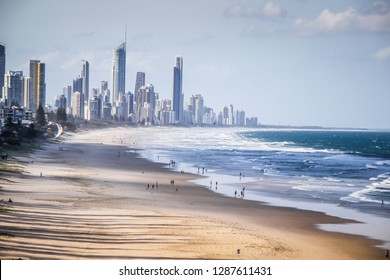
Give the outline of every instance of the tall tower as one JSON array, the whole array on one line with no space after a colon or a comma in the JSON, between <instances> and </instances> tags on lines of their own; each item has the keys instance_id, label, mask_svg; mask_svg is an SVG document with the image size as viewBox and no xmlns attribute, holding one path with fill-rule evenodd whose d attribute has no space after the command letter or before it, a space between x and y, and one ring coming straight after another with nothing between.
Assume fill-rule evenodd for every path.
<instances>
[{"instance_id":1,"label":"tall tower","mask_svg":"<svg viewBox=\"0 0 390 280\"><path fill-rule=\"evenodd\" d=\"M84 102L88 103L89 99L89 62L85 60L82 60L82 65L81 76L83 80L82 83L82 92L84 95Z\"/></svg>"},{"instance_id":2,"label":"tall tower","mask_svg":"<svg viewBox=\"0 0 390 280\"><path fill-rule=\"evenodd\" d=\"M72 103L71 104L72 94L72 86L68 85L63 87L63 96L64 94L67 100L68 107L70 107Z\"/></svg>"},{"instance_id":3,"label":"tall tower","mask_svg":"<svg viewBox=\"0 0 390 280\"><path fill-rule=\"evenodd\" d=\"M143 72L137 72L136 77L135 89L134 93L136 105L136 108L137 116L140 116L140 111L143 106L142 101L142 96L140 91L138 90L142 87L145 86L145 73Z\"/></svg>"},{"instance_id":4,"label":"tall tower","mask_svg":"<svg viewBox=\"0 0 390 280\"><path fill-rule=\"evenodd\" d=\"M35 112L40 103L44 108L45 104L46 91L45 74L45 64L40 62L39 60L30 60L30 92L29 109Z\"/></svg>"},{"instance_id":5,"label":"tall tower","mask_svg":"<svg viewBox=\"0 0 390 280\"><path fill-rule=\"evenodd\" d=\"M173 69L173 99L172 97L173 103L173 110L175 113L175 121L179 123L182 123L183 119L183 98L184 98L182 90L183 68L183 58L180 56L176 56L176 60L175 61L176 63Z\"/></svg>"},{"instance_id":6,"label":"tall tower","mask_svg":"<svg viewBox=\"0 0 390 280\"><path fill-rule=\"evenodd\" d=\"M2 43L0 43L0 98L1 96L1 89L3 88L4 84L5 66L6 59L5 52L5 45Z\"/></svg>"},{"instance_id":7,"label":"tall tower","mask_svg":"<svg viewBox=\"0 0 390 280\"><path fill-rule=\"evenodd\" d=\"M3 99L7 107L15 106L16 104L20 107L22 107L23 103L23 72L21 71L8 71L4 76Z\"/></svg>"},{"instance_id":8,"label":"tall tower","mask_svg":"<svg viewBox=\"0 0 390 280\"><path fill-rule=\"evenodd\" d=\"M112 104L114 104L119 101L120 93L125 94L125 85L126 63L126 41L122 44L114 49L113 55L112 72L112 92L111 90L112 98Z\"/></svg>"},{"instance_id":9,"label":"tall tower","mask_svg":"<svg viewBox=\"0 0 390 280\"><path fill-rule=\"evenodd\" d=\"M136 77L135 89L134 93L137 93L140 87L145 86L145 72L137 72Z\"/></svg>"},{"instance_id":10,"label":"tall tower","mask_svg":"<svg viewBox=\"0 0 390 280\"><path fill-rule=\"evenodd\" d=\"M83 90L84 85L83 78L79 76L77 78L73 80L73 87L72 102L72 109L75 110L74 116L79 118L84 119L84 95L85 97ZM75 98L77 98L77 100L73 100Z\"/></svg>"}]
</instances>

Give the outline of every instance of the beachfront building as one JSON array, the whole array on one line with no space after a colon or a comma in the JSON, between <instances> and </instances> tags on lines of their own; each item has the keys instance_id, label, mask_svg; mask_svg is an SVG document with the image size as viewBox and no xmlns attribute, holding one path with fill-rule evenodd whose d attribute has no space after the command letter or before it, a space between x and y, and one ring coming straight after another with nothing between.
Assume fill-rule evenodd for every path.
<instances>
[{"instance_id":1,"label":"beachfront building","mask_svg":"<svg viewBox=\"0 0 390 280\"><path fill-rule=\"evenodd\" d=\"M45 64L40 62L39 60L30 60L30 89L29 104L28 108L35 113L40 103L44 107L46 103L46 94L45 71Z\"/></svg>"},{"instance_id":2,"label":"beachfront building","mask_svg":"<svg viewBox=\"0 0 390 280\"><path fill-rule=\"evenodd\" d=\"M235 116L235 122L236 126L245 126L245 111L241 110L237 110L235 114L236 118Z\"/></svg>"},{"instance_id":3,"label":"beachfront building","mask_svg":"<svg viewBox=\"0 0 390 280\"><path fill-rule=\"evenodd\" d=\"M138 119L140 123L149 124L155 124L156 95L155 91L154 90L154 86L151 84L149 84L145 86L140 87L138 91L139 97L139 101L142 106L140 106L139 111Z\"/></svg>"},{"instance_id":4,"label":"beachfront building","mask_svg":"<svg viewBox=\"0 0 390 280\"><path fill-rule=\"evenodd\" d=\"M256 117L252 117L250 118L246 118L246 126L251 127L257 127L259 125L258 118Z\"/></svg>"},{"instance_id":5,"label":"beachfront building","mask_svg":"<svg viewBox=\"0 0 390 280\"><path fill-rule=\"evenodd\" d=\"M111 83L112 88L111 92L112 96L112 102L113 106L117 101L118 103L120 97L120 93L124 94L125 92L125 85L126 65L126 42L115 48L113 53L112 68L112 85Z\"/></svg>"},{"instance_id":6,"label":"beachfront building","mask_svg":"<svg viewBox=\"0 0 390 280\"><path fill-rule=\"evenodd\" d=\"M84 102L87 103L88 103L89 99L89 62L85 60L82 60L82 68L81 72L82 84L82 92L84 96Z\"/></svg>"},{"instance_id":7,"label":"beachfront building","mask_svg":"<svg viewBox=\"0 0 390 280\"><path fill-rule=\"evenodd\" d=\"M0 91L3 88L4 84L4 78L6 66L6 59L5 44L1 43L0 44Z\"/></svg>"},{"instance_id":8,"label":"beachfront building","mask_svg":"<svg viewBox=\"0 0 390 280\"><path fill-rule=\"evenodd\" d=\"M93 120L97 120L101 119L102 113L103 112L102 107L102 100L100 96L92 96L89 102L89 118L87 119Z\"/></svg>"},{"instance_id":9,"label":"beachfront building","mask_svg":"<svg viewBox=\"0 0 390 280\"><path fill-rule=\"evenodd\" d=\"M5 125L6 123L10 121L15 124L29 124L32 120L32 112L24 108L20 108L12 107L11 108L7 107L8 108L0 108L0 125L1 127Z\"/></svg>"},{"instance_id":10,"label":"beachfront building","mask_svg":"<svg viewBox=\"0 0 390 280\"><path fill-rule=\"evenodd\" d=\"M83 78L79 75L77 78L73 80L73 84L72 105L73 114L75 117L84 119L84 103L83 82ZM73 100L76 96L79 100Z\"/></svg>"},{"instance_id":11,"label":"beachfront building","mask_svg":"<svg viewBox=\"0 0 390 280\"><path fill-rule=\"evenodd\" d=\"M141 94L139 90L141 87L145 86L145 73L143 72L137 72L136 76L136 80L134 92L135 109L134 111L136 120L138 122L141 109L143 106L143 104L141 100Z\"/></svg>"},{"instance_id":12,"label":"beachfront building","mask_svg":"<svg viewBox=\"0 0 390 280\"><path fill-rule=\"evenodd\" d=\"M63 93L62 95L56 96L55 102L54 103L54 107L57 108L61 108L66 109L67 103L67 99L65 95Z\"/></svg>"},{"instance_id":13,"label":"beachfront building","mask_svg":"<svg viewBox=\"0 0 390 280\"><path fill-rule=\"evenodd\" d=\"M208 107L205 106L204 109L203 119L203 123L207 125L212 125L216 124L216 116L212 108Z\"/></svg>"},{"instance_id":14,"label":"beachfront building","mask_svg":"<svg viewBox=\"0 0 390 280\"><path fill-rule=\"evenodd\" d=\"M82 93L78 91L72 93L72 114L75 118L79 118L79 119L84 117L84 103L82 95Z\"/></svg>"},{"instance_id":15,"label":"beachfront building","mask_svg":"<svg viewBox=\"0 0 390 280\"><path fill-rule=\"evenodd\" d=\"M71 104L72 92L72 86L68 85L63 87L63 95L66 97L68 106L69 108L70 106L72 103Z\"/></svg>"},{"instance_id":16,"label":"beachfront building","mask_svg":"<svg viewBox=\"0 0 390 280\"><path fill-rule=\"evenodd\" d=\"M2 101L6 107L16 106L17 107L22 107L24 99L24 82L25 80L23 75L23 71L7 71L7 72L4 76L4 85L2 89Z\"/></svg>"},{"instance_id":17,"label":"beachfront building","mask_svg":"<svg viewBox=\"0 0 390 280\"><path fill-rule=\"evenodd\" d=\"M176 56L175 61L175 65L173 69L173 91L172 96L173 106L173 110L175 114L175 121L178 123L183 123L183 99L184 97L182 89L183 81L183 57L179 56Z\"/></svg>"},{"instance_id":18,"label":"beachfront building","mask_svg":"<svg viewBox=\"0 0 390 280\"><path fill-rule=\"evenodd\" d=\"M29 104L30 96L30 82L31 78L26 76L23 76L23 103L22 101L21 107L26 108L28 108Z\"/></svg>"}]
</instances>

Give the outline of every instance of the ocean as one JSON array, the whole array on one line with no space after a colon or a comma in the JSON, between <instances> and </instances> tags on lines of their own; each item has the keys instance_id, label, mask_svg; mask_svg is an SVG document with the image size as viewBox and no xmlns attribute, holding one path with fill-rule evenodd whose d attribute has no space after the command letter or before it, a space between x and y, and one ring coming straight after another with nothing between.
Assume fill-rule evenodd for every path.
<instances>
[{"instance_id":1,"label":"ocean","mask_svg":"<svg viewBox=\"0 0 390 280\"><path fill-rule=\"evenodd\" d=\"M364 235L384 241L386 246L390 246L390 131L316 130L270 129L221 128L143 128L137 146L142 149L142 156L154 161L176 163L167 167L180 171L190 172L204 176L197 183L223 195L265 202L275 205L324 212L330 215L357 220L364 224L332 225L318 225L321 229Z\"/></svg>"}]
</instances>

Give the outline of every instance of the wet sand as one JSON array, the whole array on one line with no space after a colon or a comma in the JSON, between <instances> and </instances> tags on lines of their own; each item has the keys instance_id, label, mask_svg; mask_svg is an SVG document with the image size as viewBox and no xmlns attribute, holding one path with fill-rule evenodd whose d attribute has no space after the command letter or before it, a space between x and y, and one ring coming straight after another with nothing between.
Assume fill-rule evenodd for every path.
<instances>
[{"instance_id":1,"label":"wet sand","mask_svg":"<svg viewBox=\"0 0 390 280\"><path fill-rule=\"evenodd\" d=\"M10 210L0 212L0 259L217 259L371 259L383 259L383 250L374 247L381 242L358 236L320 231L315 225L326 223L342 223L347 221L317 212L270 206L254 202L219 195L203 187L190 182L198 177L193 174L173 172L164 163L154 163L138 157L136 152L126 147L135 141L134 128L118 128L82 132L69 136L57 143L47 145L32 155L19 159L30 163L24 164L24 174L10 178L13 182L3 182L1 191L2 205ZM13 203L8 203L8 198L12 198Z\"/></svg>"}]
</instances>

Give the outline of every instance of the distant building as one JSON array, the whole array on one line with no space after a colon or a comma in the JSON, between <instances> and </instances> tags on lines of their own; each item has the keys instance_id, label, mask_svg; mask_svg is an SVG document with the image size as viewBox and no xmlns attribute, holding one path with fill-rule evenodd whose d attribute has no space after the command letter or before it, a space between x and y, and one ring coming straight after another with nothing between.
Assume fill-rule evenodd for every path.
<instances>
[{"instance_id":1,"label":"distant building","mask_svg":"<svg viewBox=\"0 0 390 280\"><path fill-rule=\"evenodd\" d=\"M250 118L246 118L246 126L253 127L257 127L259 125L258 122L258 118L256 117L252 117Z\"/></svg>"},{"instance_id":2,"label":"distant building","mask_svg":"<svg viewBox=\"0 0 390 280\"><path fill-rule=\"evenodd\" d=\"M0 95L1 93L1 89L3 88L4 84L4 78L6 66L6 57L5 44L1 43L0 44ZM2 97L1 95L0 97Z\"/></svg>"},{"instance_id":3,"label":"distant building","mask_svg":"<svg viewBox=\"0 0 390 280\"><path fill-rule=\"evenodd\" d=\"M148 84L150 85L142 86L139 90L140 98L139 102L143 105L140 107L139 114L138 118L139 122L144 123L154 124L155 122L155 118L156 98L156 94L154 90L154 86L152 84Z\"/></svg>"},{"instance_id":4,"label":"distant building","mask_svg":"<svg viewBox=\"0 0 390 280\"><path fill-rule=\"evenodd\" d=\"M172 96L173 106L173 110L175 114L175 118L176 122L181 123L183 122L183 99L184 97L182 89L183 81L183 57L179 56L176 56L175 61L175 65L173 69L173 91Z\"/></svg>"},{"instance_id":5,"label":"distant building","mask_svg":"<svg viewBox=\"0 0 390 280\"><path fill-rule=\"evenodd\" d=\"M140 111L143 105L141 99L141 95L139 91L140 88L144 86L145 86L145 73L143 72L137 72L136 76L136 80L134 93L135 105L136 103L135 110L137 116L141 115L140 114Z\"/></svg>"},{"instance_id":6,"label":"distant building","mask_svg":"<svg viewBox=\"0 0 390 280\"><path fill-rule=\"evenodd\" d=\"M103 105L103 114L102 119L106 121L111 121L112 119L112 108L110 103L105 103L107 104Z\"/></svg>"},{"instance_id":7,"label":"distant building","mask_svg":"<svg viewBox=\"0 0 390 280\"><path fill-rule=\"evenodd\" d=\"M40 103L45 108L46 100L46 94L45 71L45 64L40 62L39 60L30 60L30 92L29 109L35 113Z\"/></svg>"},{"instance_id":8,"label":"distant building","mask_svg":"<svg viewBox=\"0 0 390 280\"><path fill-rule=\"evenodd\" d=\"M7 71L7 72L4 76L4 85L2 89L2 91L3 101L6 107L16 106L17 107L22 107L24 99L23 96L24 91L23 93L24 88L23 83L24 82L23 75L23 71Z\"/></svg>"},{"instance_id":9,"label":"distant building","mask_svg":"<svg viewBox=\"0 0 390 280\"><path fill-rule=\"evenodd\" d=\"M235 121L235 125L240 126L245 126L245 111L241 110L237 110L235 116L236 114Z\"/></svg>"},{"instance_id":10,"label":"distant building","mask_svg":"<svg viewBox=\"0 0 390 280\"><path fill-rule=\"evenodd\" d=\"M100 89L100 93L101 93L103 94L107 89L108 91L108 82L106 81L101 81Z\"/></svg>"},{"instance_id":11,"label":"distant building","mask_svg":"<svg viewBox=\"0 0 390 280\"><path fill-rule=\"evenodd\" d=\"M85 60L82 60L82 68L81 72L82 84L82 92L84 95L84 102L87 103L88 103L89 99L89 62Z\"/></svg>"},{"instance_id":12,"label":"distant building","mask_svg":"<svg viewBox=\"0 0 390 280\"><path fill-rule=\"evenodd\" d=\"M100 97L96 96L94 96L89 102L89 119L92 120L97 120L101 119L103 110L102 109L102 101Z\"/></svg>"},{"instance_id":13,"label":"distant building","mask_svg":"<svg viewBox=\"0 0 390 280\"><path fill-rule=\"evenodd\" d=\"M66 109L67 103L67 99L63 93L62 95L60 95L56 97L54 107L57 108L61 108Z\"/></svg>"},{"instance_id":14,"label":"distant building","mask_svg":"<svg viewBox=\"0 0 390 280\"><path fill-rule=\"evenodd\" d=\"M29 77L23 76L23 104L21 106L25 108L27 108L29 107L30 93L30 82L31 78Z\"/></svg>"},{"instance_id":15,"label":"distant building","mask_svg":"<svg viewBox=\"0 0 390 280\"><path fill-rule=\"evenodd\" d=\"M31 122L32 118L32 112L23 108L18 108L12 107L14 108L0 108L0 125L2 126L10 120L12 123L19 124L27 124Z\"/></svg>"},{"instance_id":16,"label":"distant building","mask_svg":"<svg viewBox=\"0 0 390 280\"><path fill-rule=\"evenodd\" d=\"M212 125L216 124L216 117L214 112L213 109L205 106L204 108L203 123L208 125Z\"/></svg>"},{"instance_id":17,"label":"distant building","mask_svg":"<svg viewBox=\"0 0 390 280\"><path fill-rule=\"evenodd\" d=\"M64 86L63 89L63 94L66 98L68 106L70 107L72 103L72 86L68 85L69 86Z\"/></svg>"},{"instance_id":18,"label":"distant building","mask_svg":"<svg viewBox=\"0 0 390 280\"><path fill-rule=\"evenodd\" d=\"M134 112L134 94L130 92L129 92L126 94L128 106L128 110L127 111L128 115L133 114L134 114L135 110Z\"/></svg>"},{"instance_id":19,"label":"distant building","mask_svg":"<svg viewBox=\"0 0 390 280\"><path fill-rule=\"evenodd\" d=\"M125 92L125 86L126 64L126 42L115 48L113 53L112 70L112 85L111 83L112 88L111 92L112 96L112 104L114 104L119 101L120 95L120 93L124 94Z\"/></svg>"},{"instance_id":20,"label":"distant building","mask_svg":"<svg viewBox=\"0 0 390 280\"><path fill-rule=\"evenodd\" d=\"M77 78L73 80L73 86L72 103L73 115L76 117L84 119L84 103L83 82L83 78L79 75ZM79 100L73 100L76 96ZM77 110L75 106L75 105L76 103L77 105ZM74 94L77 93L76 95Z\"/></svg>"},{"instance_id":21,"label":"distant building","mask_svg":"<svg viewBox=\"0 0 390 280\"><path fill-rule=\"evenodd\" d=\"M72 99L72 113L75 118L84 118L84 104L81 92L75 91L77 92L73 92Z\"/></svg>"},{"instance_id":22,"label":"distant building","mask_svg":"<svg viewBox=\"0 0 390 280\"><path fill-rule=\"evenodd\" d=\"M203 124L204 106L204 101L203 97L199 94L197 95L195 95L195 105L194 109L195 113L195 120L194 124L198 125L202 125Z\"/></svg>"}]
</instances>

